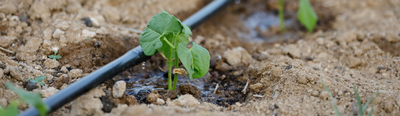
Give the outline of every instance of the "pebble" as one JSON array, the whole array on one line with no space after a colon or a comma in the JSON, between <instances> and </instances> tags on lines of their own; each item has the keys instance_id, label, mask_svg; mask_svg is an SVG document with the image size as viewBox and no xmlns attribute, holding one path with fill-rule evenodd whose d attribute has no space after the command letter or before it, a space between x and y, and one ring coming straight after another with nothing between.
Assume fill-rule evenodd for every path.
<instances>
[{"instance_id":1,"label":"pebble","mask_svg":"<svg viewBox=\"0 0 400 116\"><path fill-rule=\"evenodd\" d=\"M113 88L113 92L111 93L113 93L113 97L116 98L121 98L124 94L126 89L126 85L125 81L118 81L114 84Z\"/></svg>"},{"instance_id":2,"label":"pebble","mask_svg":"<svg viewBox=\"0 0 400 116\"><path fill-rule=\"evenodd\" d=\"M321 91L320 98L323 100L328 100L329 98L329 93L327 91L323 91L322 93Z\"/></svg>"},{"instance_id":3,"label":"pebble","mask_svg":"<svg viewBox=\"0 0 400 116\"><path fill-rule=\"evenodd\" d=\"M24 81L27 79L25 77L27 76L23 76L23 75L19 69L20 68L10 66L9 71L11 76L19 81Z\"/></svg>"},{"instance_id":4,"label":"pebble","mask_svg":"<svg viewBox=\"0 0 400 116\"><path fill-rule=\"evenodd\" d=\"M245 49L241 47L239 47L225 51L223 56L224 56L228 63L233 66L241 66L249 63L253 60L251 56Z\"/></svg>"},{"instance_id":5,"label":"pebble","mask_svg":"<svg viewBox=\"0 0 400 116\"><path fill-rule=\"evenodd\" d=\"M59 91L59 90L53 87L51 87L45 90L43 90L42 89L41 94L43 98L47 98Z\"/></svg>"},{"instance_id":6,"label":"pebble","mask_svg":"<svg viewBox=\"0 0 400 116\"><path fill-rule=\"evenodd\" d=\"M157 102L154 104L161 105L165 104L165 101L163 99L157 98Z\"/></svg>"},{"instance_id":7,"label":"pebble","mask_svg":"<svg viewBox=\"0 0 400 116\"><path fill-rule=\"evenodd\" d=\"M189 108L192 107L196 107L200 106L200 102L195 98L191 95L188 94L184 95L183 95L178 98L178 99L172 101L167 105L170 107L174 106L185 107Z\"/></svg>"},{"instance_id":8,"label":"pebble","mask_svg":"<svg viewBox=\"0 0 400 116\"><path fill-rule=\"evenodd\" d=\"M58 67L60 65L58 61L56 60L50 59L46 59L44 63L44 64L47 69L52 69Z\"/></svg>"},{"instance_id":9,"label":"pebble","mask_svg":"<svg viewBox=\"0 0 400 116\"><path fill-rule=\"evenodd\" d=\"M62 66L60 70L65 73L68 73L69 72L67 68L64 66Z\"/></svg>"},{"instance_id":10,"label":"pebble","mask_svg":"<svg viewBox=\"0 0 400 116\"><path fill-rule=\"evenodd\" d=\"M218 62L215 68L217 70L223 72L227 71L232 69L233 68L226 63L224 62Z\"/></svg>"},{"instance_id":11,"label":"pebble","mask_svg":"<svg viewBox=\"0 0 400 116\"><path fill-rule=\"evenodd\" d=\"M95 32L84 29L82 32L82 37L85 38L92 38L97 34Z\"/></svg>"},{"instance_id":12,"label":"pebble","mask_svg":"<svg viewBox=\"0 0 400 116\"><path fill-rule=\"evenodd\" d=\"M53 36L52 34L53 38L60 38L63 34L64 36L65 32L59 29L57 29L53 32Z\"/></svg>"},{"instance_id":13,"label":"pebble","mask_svg":"<svg viewBox=\"0 0 400 116\"><path fill-rule=\"evenodd\" d=\"M74 79L82 76L83 71L80 69L74 69L70 71L69 70L68 74L70 77Z\"/></svg>"},{"instance_id":14,"label":"pebble","mask_svg":"<svg viewBox=\"0 0 400 116\"><path fill-rule=\"evenodd\" d=\"M75 100L71 103L71 114L69 115L78 116L83 116L96 115L94 116L100 115L104 112L102 111L103 105L100 99L98 98L94 98L93 96L89 95L84 95Z\"/></svg>"},{"instance_id":15,"label":"pebble","mask_svg":"<svg viewBox=\"0 0 400 116\"><path fill-rule=\"evenodd\" d=\"M6 48L13 43L13 42L16 38L15 37L7 36L0 36L0 46Z\"/></svg>"},{"instance_id":16,"label":"pebble","mask_svg":"<svg viewBox=\"0 0 400 116\"><path fill-rule=\"evenodd\" d=\"M312 96L317 97L319 96L319 92L317 91L313 91L311 94Z\"/></svg>"},{"instance_id":17,"label":"pebble","mask_svg":"<svg viewBox=\"0 0 400 116\"><path fill-rule=\"evenodd\" d=\"M158 100L161 96L156 92L158 91L153 91L153 92L149 94L146 98L147 101L153 104L157 104L157 98Z\"/></svg>"},{"instance_id":18,"label":"pebble","mask_svg":"<svg viewBox=\"0 0 400 116\"><path fill-rule=\"evenodd\" d=\"M56 28L58 28L64 31L65 31L69 28L69 24L65 21L62 22L56 25ZM57 30L56 29L56 31L57 31Z\"/></svg>"},{"instance_id":19,"label":"pebble","mask_svg":"<svg viewBox=\"0 0 400 116\"><path fill-rule=\"evenodd\" d=\"M30 81L28 81L25 87L28 91L31 91L38 88L37 84Z\"/></svg>"}]
</instances>

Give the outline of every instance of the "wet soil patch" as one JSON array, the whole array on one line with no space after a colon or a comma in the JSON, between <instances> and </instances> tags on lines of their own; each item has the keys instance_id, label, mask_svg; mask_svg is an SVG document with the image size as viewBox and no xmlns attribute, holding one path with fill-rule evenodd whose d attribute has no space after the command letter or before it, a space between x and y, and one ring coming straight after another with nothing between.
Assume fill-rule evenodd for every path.
<instances>
[{"instance_id":1,"label":"wet soil patch","mask_svg":"<svg viewBox=\"0 0 400 116\"><path fill-rule=\"evenodd\" d=\"M145 71L138 71L132 72L131 76L121 77L115 81L120 80L124 80L127 84L127 89L125 94L135 96L139 104L140 103L151 104L147 99L148 95L156 90L160 94L162 99L167 100L168 98L173 100L177 98L182 95L190 94L199 100L199 101L213 103L224 107L228 107L233 104L237 102L244 102L246 98L247 94L243 93L242 91L247 81L243 80L243 75L239 74L234 74L232 70L231 71L221 72L213 71L208 74L204 77L200 79L195 79L191 80L187 77L179 76L176 91L168 91L168 79L164 72L159 69L143 69L152 71L149 73L144 73ZM133 68L142 67L143 66L138 65ZM112 85L112 81L107 83Z\"/></svg>"}]
</instances>

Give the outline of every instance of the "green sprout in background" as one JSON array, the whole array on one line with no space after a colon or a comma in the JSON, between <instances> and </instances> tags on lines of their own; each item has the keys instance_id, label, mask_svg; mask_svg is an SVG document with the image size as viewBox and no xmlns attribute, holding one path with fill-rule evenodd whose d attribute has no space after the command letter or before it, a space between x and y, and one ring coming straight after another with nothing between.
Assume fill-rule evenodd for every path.
<instances>
[{"instance_id":1,"label":"green sprout in background","mask_svg":"<svg viewBox=\"0 0 400 116\"><path fill-rule=\"evenodd\" d=\"M317 22L318 18L316 14L309 1L310 0L299 0L298 13L297 12L298 19L301 24L305 26L309 33L311 33L313 30ZM280 23L281 31L284 32L285 30L284 24L283 9L283 0L279 0L279 13Z\"/></svg>"},{"instance_id":2,"label":"green sprout in background","mask_svg":"<svg viewBox=\"0 0 400 116\"><path fill-rule=\"evenodd\" d=\"M20 100L21 100L30 105L35 107L38 111L41 116L45 116L47 113L49 109L47 105L42 101L41 96L39 93L34 93L28 92L22 89L14 87L11 83L6 83L6 87L10 90L11 90L18 94ZM0 107L0 116L17 116L17 115L19 112L18 107L19 101L14 101L10 103L7 108L4 109Z\"/></svg>"},{"instance_id":3,"label":"green sprout in background","mask_svg":"<svg viewBox=\"0 0 400 116\"><path fill-rule=\"evenodd\" d=\"M42 86L44 86L44 83L40 81L42 81L45 77L46 79L46 76L39 76L34 79L30 78L29 77L29 81L33 83L38 83Z\"/></svg>"},{"instance_id":4,"label":"green sprout in background","mask_svg":"<svg viewBox=\"0 0 400 116\"><path fill-rule=\"evenodd\" d=\"M62 58L60 55L57 55L58 51L54 51L54 55L50 55L47 57L54 59L52 60L56 60Z\"/></svg>"},{"instance_id":5,"label":"green sprout in background","mask_svg":"<svg viewBox=\"0 0 400 116\"><path fill-rule=\"evenodd\" d=\"M189 42L188 36L193 35L189 26L184 24L177 18L167 13L166 11L162 10L162 12L152 17L146 27L141 34L139 40L141 46L146 56L151 56L157 51L163 56L167 63L168 67L168 90L175 90L177 82L178 74L182 75L186 74L186 70L190 79L203 77L208 71L209 67L210 59L210 55L208 50L193 42L192 44L192 48L188 49L187 47ZM186 69L179 68L179 59L183 65ZM174 80L172 85L172 70L174 74ZM171 69L175 66L174 70Z\"/></svg>"},{"instance_id":6,"label":"green sprout in background","mask_svg":"<svg viewBox=\"0 0 400 116\"><path fill-rule=\"evenodd\" d=\"M368 100L364 105L365 106L362 106L361 99L358 92L357 86L353 83L353 89L355 93L355 98L359 107L359 111L357 116L362 116L363 112L366 111L367 108L372 98L372 104L370 112L369 111L368 116L371 116L372 115L375 99L378 95L379 88L378 86L376 93L375 91L375 96L374 98L372 94L371 96ZM324 82L323 79L321 79L322 83L329 95L331 99L332 99L331 104L337 116L342 116L337 107L337 106L336 102L328 88Z\"/></svg>"}]
</instances>

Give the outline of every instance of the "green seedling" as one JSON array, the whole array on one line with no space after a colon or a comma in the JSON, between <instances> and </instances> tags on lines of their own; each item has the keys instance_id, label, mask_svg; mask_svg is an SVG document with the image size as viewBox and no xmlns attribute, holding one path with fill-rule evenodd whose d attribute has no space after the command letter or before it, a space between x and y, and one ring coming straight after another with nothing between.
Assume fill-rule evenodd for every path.
<instances>
[{"instance_id":1,"label":"green seedling","mask_svg":"<svg viewBox=\"0 0 400 116\"><path fill-rule=\"evenodd\" d=\"M39 76L34 79L30 78L29 77L29 81L31 81L33 83L38 83L42 86L44 86L44 83L40 81L42 81L45 77L46 79L46 76Z\"/></svg>"},{"instance_id":2,"label":"green seedling","mask_svg":"<svg viewBox=\"0 0 400 116\"><path fill-rule=\"evenodd\" d=\"M62 58L60 55L57 55L58 51L54 51L54 55L50 55L47 57L54 59L52 60L56 60Z\"/></svg>"},{"instance_id":3,"label":"green seedling","mask_svg":"<svg viewBox=\"0 0 400 116\"><path fill-rule=\"evenodd\" d=\"M312 32L317 22L318 18L316 14L309 1L310 0L299 0L299 4L298 13L297 12L298 19L302 25L304 25L310 34ZM284 32L285 30L284 26L283 7L283 0L279 0L279 13L280 23L281 31Z\"/></svg>"},{"instance_id":4,"label":"green seedling","mask_svg":"<svg viewBox=\"0 0 400 116\"><path fill-rule=\"evenodd\" d=\"M0 116L17 116L19 111L18 108L18 104L20 103L17 99L16 101L13 101L7 106L8 107L3 109L0 105Z\"/></svg>"},{"instance_id":5,"label":"green seedling","mask_svg":"<svg viewBox=\"0 0 400 116\"><path fill-rule=\"evenodd\" d=\"M190 79L203 77L208 71L209 67L210 59L210 55L208 50L193 42L192 44L192 48L188 49L187 46L189 42L188 37L192 35L191 28L187 25L183 24L180 20L173 16L162 10L162 12L152 17L146 27L141 34L139 40L141 46L146 56L151 56L157 51L163 56L167 63L168 67L168 90L175 90L177 82L178 74L184 75L186 73L185 69L179 68L179 59L183 65L186 69ZM172 81L171 72L173 71L175 75L174 80L172 85ZM175 66L174 70L171 69Z\"/></svg>"},{"instance_id":6,"label":"green seedling","mask_svg":"<svg viewBox=\"0 0 400 116\"><path fill-rule=\"evenodd\" d=\"M45 116L47 113L49 109L47 105L42 101L41 96L39 93L33 93L25 91L25 90L14 87L11 83L6 83L6 87L10 90L11 90L18 94L20 100L21 100L30 105L35 107L39 112L39 113L41 116ZM13 101L15 102L11 102L9 106L6 109L0 108L0 115L3 116L16 116L18 113L18 106L19 102L17 101Z\"/></svg>"},{"instance_id":7,"label":"green seedling","mask_svg":"<svg viewBox=\"0 0 400 116\"><path fill-rule=\"evenodd\" d=\"M359 107L359 109L358 116L362 116L363 112L366 111L366 110L368 106L372 99L372 104L370 112L369 111L368 116L371 116L373 111L374 103L375 105L374 101L375 99L378 95L379 88L378 86L376 93L375 91L375 96L374 98L372 94L371 96L364 105L365 106L362 106L361 99L358 93L358 91L356 86L353 82L353 89L355 93L355 98ZM337 115L338 116L342 116L337 107L337 106L336 102L328 88L324 82L322 78L321 80L326 90L329 94L330 98L332 99L331 104L334 110Z\"/></svg>"}]
</instances>

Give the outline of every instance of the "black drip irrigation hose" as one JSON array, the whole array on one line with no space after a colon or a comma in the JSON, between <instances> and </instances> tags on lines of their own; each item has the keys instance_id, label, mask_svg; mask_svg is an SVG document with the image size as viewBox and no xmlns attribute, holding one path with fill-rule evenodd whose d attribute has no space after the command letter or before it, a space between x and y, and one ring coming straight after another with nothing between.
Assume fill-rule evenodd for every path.
<instances>
[{"instance_id":1,"label":"black drip irrigation hose","mask_svg":"<svg viewBox=\"0 0 400 116\"><path fill-rule=\"evenodd\" d=\"M61 90L43 101L49 108L48 114L55 111L70 102L82 95L101 84L107 80L112 78L118 74L131 67L141 63L149 59L152 56L146 56L142 50L141 45L129 51L122 56L97 70L82 78L78 81ZM223 9L230 4L234 2L234 0L215 0L209 4L184 21L182 21L193 29L198 26L207 19L214 15L219 11ZM33 106L24 112L19 115L21 116L39 116L38 112Z\"/></svg>"}]
</instances>

